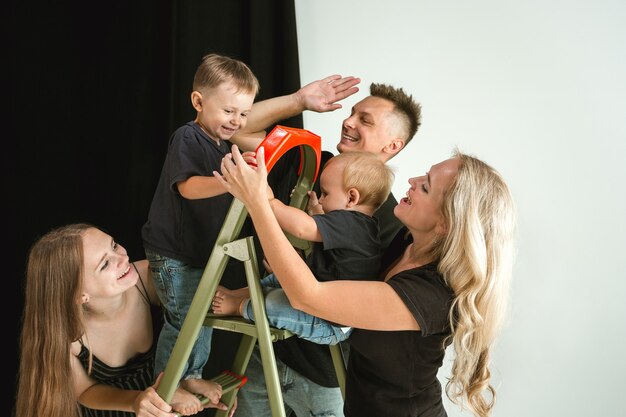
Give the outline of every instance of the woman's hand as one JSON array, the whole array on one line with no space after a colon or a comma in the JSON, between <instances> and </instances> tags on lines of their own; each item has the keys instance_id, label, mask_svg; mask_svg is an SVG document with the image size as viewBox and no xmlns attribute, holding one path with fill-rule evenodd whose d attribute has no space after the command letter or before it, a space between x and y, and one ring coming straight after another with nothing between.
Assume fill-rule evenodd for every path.
<instances>
[{"instance_id":1,"label":"woman's hand","mask_svg":"<svg viewBox=\"0 0 626 417\"><path fill-rule=\"evenodd\" d=\"M159 396L156 390L164 373L160 373L155 383L155 384L140 393L136 398L133 405L134 412L136 413L137 417L174 417L177 415L172 412L172 407Z\"/></svg>"},{"instance_id":2,"label":"woman's hand","mask_svg":"<svg viewBox=\"0 0 626 417\"><path fill-rule=\"evenodd\" d=\"M229 411L228 417L233 417L234 414L236 410L237 406L237 397L235 396L234 402L230 412Z\"/></svg>"},{"instance_id":3,"label":"woman's hand","mask_svg":"<svg viewBox=\"0 0 626 417\"><path fill-rule=\"evenodd\" d=\"M228 154L223 158L221 166L222 175L214 170L213 174L225 188L229 192L236 198L242 201L249 210L257 205L268 201L268 194L267 171L265 163L264 148L260 147L257 151L255 156L251 153L246 153L245 158L240 152L237 146L233 144L232 149L232 153ZM252 166L248 164L256 164L256 168Z\"/></svg>"}]
</instances>

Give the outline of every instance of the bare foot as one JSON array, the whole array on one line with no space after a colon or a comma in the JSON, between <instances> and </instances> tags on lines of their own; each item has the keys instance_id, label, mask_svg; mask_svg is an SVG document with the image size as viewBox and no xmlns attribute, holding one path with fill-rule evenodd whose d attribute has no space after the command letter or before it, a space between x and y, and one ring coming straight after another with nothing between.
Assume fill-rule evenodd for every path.
<instances>
[{"instance_id":1,"label":"bare foot","mask_svg":"<svg viewBox=\"0 0 626 417\"><path fill-rule=\"evenodd\" d=\"M187 380L182 380L180 385L188 391L193 392L191 393L199 394L207 398L214 407L220 403L220 399L222 395L222 389L221 385L216 383L212 381L201 379L185 379Z\"/></svg>"},{"instance_id":2,"label":"bare foot","mask_svg":"<svg viewBox=\"0 0 626 417\"><path fill-rule=\"evenodd\" d=\"M177 388L173 395L172 399L170 403L174 411L175 411L184 416L188 416L193 415L201 411L203 408L202 404L198 397L186 390L182 388Z\"/></svg>"},{"instance_id":3,"label":"bare foot","mask_svg":"<svg viewBox=\"0 0 626 417\"><path fill-rule=\"evenodd\" d=\"M249 287L244 287L236 289L229 289L223 286L219 285L218 286L217 290L232 294L234 296L246 298L250 297Z\"/></svg>"},{"instance_id":4,"label":"bare foot","mask_svg":"<svg viewBox=\"0 0 626 417\"><path fill-rule=\"evenodd\" d=\"M215 314L226 315L237 315L241 316L242 314L240 307L243 301L249 298L249 291L247 287L234 290L228 289L222 286L218 286L212 302L212 309Z\"/></svg>"}]
</instances>

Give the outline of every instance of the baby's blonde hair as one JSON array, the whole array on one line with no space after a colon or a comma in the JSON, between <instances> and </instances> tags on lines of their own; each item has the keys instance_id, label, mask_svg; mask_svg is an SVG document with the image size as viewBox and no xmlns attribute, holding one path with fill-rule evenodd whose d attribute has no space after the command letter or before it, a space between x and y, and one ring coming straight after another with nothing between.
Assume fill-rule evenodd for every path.
<instances>
[{"instance_id":1,"label":"baby's blonde hair","mask_svg":"<svg viewBox=\"0 0 626 417\"><path fill-rule=\"evenodd\" d=\"M360 195L359 204L372 207L376 210L386 201L390 193L394 178L394 174L390 167L389 167L373 153L360 151L341 153L333 157L326 163L325 168L334 163L340 162L344 163L343 177L342 177L344 189L347 190L351 188L358 190Z\"/></svg>"}]
</instances>

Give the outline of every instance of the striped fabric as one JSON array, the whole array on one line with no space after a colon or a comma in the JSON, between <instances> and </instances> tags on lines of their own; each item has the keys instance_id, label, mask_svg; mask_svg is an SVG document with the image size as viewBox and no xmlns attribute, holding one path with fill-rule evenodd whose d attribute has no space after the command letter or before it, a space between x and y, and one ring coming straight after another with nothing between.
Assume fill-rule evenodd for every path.
<instances>
[{"instance_id":1,"label":"striped fabric","mask_svg":"<svg viewBox=\"0 0 626 417\"><path fill-rule=\"evenodd\" d=\"M92 359L92 368L91 377L100 383L117 387L122 389L143 390L152 385L153 378L154 360L158 338L163 321L161 308L151 303L141 276L139 280L141 287L136 287L147 306L149 306L152 319L153 333L153 342L151 348L146 352L138 355L131 359L124 365L120 367L111 367L102 362L94 355ZM133 417L136 413L108 410L95 410L80 405L81 412L84 417ZM89 370L89 350L80 342L82 346L78 358L85 369Z\"/></svg>"},{"instance_id":2,"label":"striped fabric","mask_svg":"<svg viewBox=\"0 0 626 417\"><path fill-rule=\"evenodd\" d=\"M121 367L112 368L100 361L97 357L93 356L92 371L91 377L101 383L125 389L143 390L152 385L153 377L154 358L156 347L156 343L154 343L149 351L139 355L132 359L125 365ZM133 417L136 413L118 411L89 409L81 405L81 411L84 417ZM89 351L84 345L78 357L85 369L88 369L89 357Z\"/></svg>"}]
</instances>

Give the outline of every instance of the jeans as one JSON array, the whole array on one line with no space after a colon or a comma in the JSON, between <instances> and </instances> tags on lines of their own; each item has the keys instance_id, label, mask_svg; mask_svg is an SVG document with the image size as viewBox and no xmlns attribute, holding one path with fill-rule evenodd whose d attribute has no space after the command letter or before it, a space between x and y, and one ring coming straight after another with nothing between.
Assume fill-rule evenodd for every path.
<instances>
[{"instance_id":1,"label":"jeans","mask_svg":"<svg viewBox=\"0 0 626 417\"><path fill-rule=\"evenodd\" d=\"M155 377L165 369L190 306L204 269L192 267L185 263L171 258L165 257L146 249L146 256L149 262L152 277L158 297L164 309L164 324L159 336L155 358L154 373ZM210 352L212 332L212 328L202 326L197 339L193 346L182 374L182 379L202 379L202 370L207 361Z\"/></svg>"},{"instance_id":2,"label":"jeans","mask_svg":"<svg viewBox=\"0 0 626 417\"><path fill-rule=\"evenodd\" d=\"M327 321L293 308L275 276L272 273L261 280L261 284L265 295L265 305L268 322L270 326L291 331L299 337L315 343L327 345L337 344L347 339L351 332L352 328L338 326ZM254 320L252 305L248 299L244 304L243 309L243 317L249 320Z\"/></svg>"},{"instance_id":3,"label":"jeans","mask_svg":"<svg viewBox=\"0 0 626 417\"><path fill-rule=\"evenodd\" d=\"M277 370L285 408L285 414L300 417L343 417L343 399L339 388L329 388L318 385L293 370L276 358ZM258 344L254 349L245 373L249 381L240 390L237 397L238 401L237 409L235 413L235 417L272 417Z\"/></svg>"}]
</instances>

